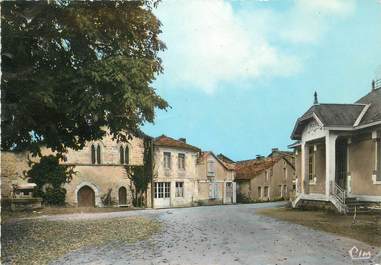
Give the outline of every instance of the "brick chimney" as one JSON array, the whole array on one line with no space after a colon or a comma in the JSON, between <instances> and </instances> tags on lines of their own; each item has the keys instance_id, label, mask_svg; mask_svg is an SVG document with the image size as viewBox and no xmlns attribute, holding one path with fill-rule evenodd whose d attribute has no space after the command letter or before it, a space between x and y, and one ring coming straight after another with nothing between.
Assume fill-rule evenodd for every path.
<instances>
[{"instance_id":1,"label":"brick chimney","mask_svg":"<svg viewBox=\"0 0 381 265\"><path fill-rule=\"evenodd\" d=\"M184 143L186 143L186 138L179 138L178 140Z\"/></svg>"}]
</instances>

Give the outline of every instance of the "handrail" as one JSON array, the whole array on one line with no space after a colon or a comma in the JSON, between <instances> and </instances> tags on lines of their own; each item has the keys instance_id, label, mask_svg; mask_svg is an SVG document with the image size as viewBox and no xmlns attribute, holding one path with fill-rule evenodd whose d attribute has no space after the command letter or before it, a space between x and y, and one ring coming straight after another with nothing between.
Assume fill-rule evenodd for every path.
<instances>
[{"instance_id":1,"label":"handrail","mask_svg":"<svg viewBox=\"0 0 381 265\"><path fill-rule=\"evenodd\" d=\"M335 196L338 200L340 202L345 205L346 199L346 191L337 184L335 182L334 190L334 194Z\"/></svg>"}]
</instances>

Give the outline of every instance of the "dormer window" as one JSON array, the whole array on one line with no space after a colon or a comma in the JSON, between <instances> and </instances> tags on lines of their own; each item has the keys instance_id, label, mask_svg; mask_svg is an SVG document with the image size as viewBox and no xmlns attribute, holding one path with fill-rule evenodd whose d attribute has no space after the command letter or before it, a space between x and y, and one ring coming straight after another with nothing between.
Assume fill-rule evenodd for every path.
<instances>
[{"instance_id":1,"label":"dormer window","mask_svg":"<svg viewBox=\"0 0 381 265\"><path fill-rule=\"evenodd\" d=\"M92 144L91 147L91 160L92 164L101 164L101 149L100 144Z\"/></svg>"},{"instance_id":2,"label":"dormer window","mask_svg":"<svg viewBox=\"0 0 381 265\"><path fill-rule=\"evenodd\" d=\"M129 150L128 146L122 146L121 144L120 149L120 164L129 164Z\"/></svg>"}]
</instances>

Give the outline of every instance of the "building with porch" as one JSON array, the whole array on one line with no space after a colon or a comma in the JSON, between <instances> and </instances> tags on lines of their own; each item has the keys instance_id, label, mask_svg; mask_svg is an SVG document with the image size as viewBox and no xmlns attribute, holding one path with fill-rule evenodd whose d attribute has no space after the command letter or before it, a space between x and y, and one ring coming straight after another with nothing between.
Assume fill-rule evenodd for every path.
<instances>
[{"instance_id":1,"label":"building with porch","mask_svg":"<svg viewBox=\"0 0 381 265\"><path fill-rule=\"evenodd\" d=\"M297 142L289 146L295 149L296 161L296 195L292 206L297 207L305 203L317 202L329 204L335 206L338 211L344 213L351 211L357 205L381 202L381 81L373 82L371 92L352 104L319 104L315 92L315 101L313 106L297 120L291 138Z\"/></svg>"}]
</instances>

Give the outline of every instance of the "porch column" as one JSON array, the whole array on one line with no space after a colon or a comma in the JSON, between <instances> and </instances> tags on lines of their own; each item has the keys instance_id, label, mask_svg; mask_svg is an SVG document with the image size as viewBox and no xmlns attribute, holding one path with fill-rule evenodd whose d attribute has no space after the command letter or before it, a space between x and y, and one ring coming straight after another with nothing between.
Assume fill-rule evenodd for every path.
<instances>
[{"instance_id":1,"label":"porch column","mask_svg":"<svg viewBox=\"0 0 381 265\"><path fill-rule=\"evenodd\" d=\"M326 152L326 176L325 193L328 201L331 193L331 189L335 183L336 165L336 140L338 136L328 131L326 137L325 136Z\"/></svg>"},{"instance_id":2,"label":"porch column","mask_svg":"<svg viewBox=\"0 0 381 265\"><path fill-rule=\"evenodd\" d=\"M306 194L308 193L308 184L309 186L308 179L308 158L309 148L306 142L302 142L301 149L301 183L300 181L301 189L301 193Z\"/></svg>"}]
</instances>

